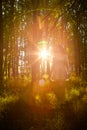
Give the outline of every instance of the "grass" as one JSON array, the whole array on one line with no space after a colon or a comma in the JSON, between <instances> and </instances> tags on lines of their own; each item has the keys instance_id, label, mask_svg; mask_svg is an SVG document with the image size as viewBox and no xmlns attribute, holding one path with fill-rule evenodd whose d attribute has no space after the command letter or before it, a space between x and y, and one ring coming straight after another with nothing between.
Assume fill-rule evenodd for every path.
<instances>
[{"instance_id":1,"label":"grass","mask_svg":"<svg viewBox=\"0 0 87 130\"><path fill-rule=\"evenodd\" d=\"M87 122L86 124L87 118L87 88L86 83L85 83L78 78L75 79L74 77L67 81L64 85L66 89L65 94L65 98L61 102L58 94L63 95L62 93L63 91L60 92L60 88L57 84L51 83L47 81L45 82L45 86L40 86L36 81L34 85L33 87L27 80L22 81L21 79L15 81L15 80L8 81L8 86L0 98L0 129L3 130L81 130L86 130L87 128Z\"/></svg>"}]
</instances>

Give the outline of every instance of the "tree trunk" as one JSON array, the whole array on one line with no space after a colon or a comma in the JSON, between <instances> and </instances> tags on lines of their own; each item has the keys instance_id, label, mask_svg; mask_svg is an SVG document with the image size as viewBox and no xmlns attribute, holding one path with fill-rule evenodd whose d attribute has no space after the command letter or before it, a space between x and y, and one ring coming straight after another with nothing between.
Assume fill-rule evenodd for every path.
<instances>
[{"instance_id":1,"label":"tree trunk","mask_svg":"<svg viewBox=\"0 0 87 130\"><path fill-rule=\"evenodd\" d=\"M0 88L4 87L3 86L3 26L2 13L2 0L0 2Z\"/></svg>"},{"instance_id":2,"label":"tree trunk","mask_svg":"<svg viewBox=\"0 0 87 130\"><path fill-rule=\"evenodd\" d=\"M15 37L15 31L14 18L14 4L15 0L10 0L11 7L10 12L10 16L11 24L10 22L11 26L11 31L10 29L11 37L11 44L10 42L11 46L10 44L12 51L13 49L12 57L12 61L9 62L12 62L12 70L13 74L12 74L14 78L18 75L18 71L17 73L18 69L18 65L16 61L17 61L17 53L16 55L17 51L17 47Z\"/></svg>"}]
</instances>

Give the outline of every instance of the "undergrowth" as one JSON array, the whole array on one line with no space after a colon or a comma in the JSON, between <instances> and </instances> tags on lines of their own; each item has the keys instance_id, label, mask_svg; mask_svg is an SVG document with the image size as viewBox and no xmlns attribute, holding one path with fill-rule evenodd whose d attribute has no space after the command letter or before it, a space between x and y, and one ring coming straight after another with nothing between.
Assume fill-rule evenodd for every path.
<instances>
[{"instance_id":1,"label":"undergrowth","mask_svg":"<svg viewBox=\"0 0 87 130\"><path fill-rule=\"evenodd\" d=\"M59 99L58 101L57 96L52 89L50 92L45 91L45 94L38 92L40 93L32 93L33 89L32 90L33 87L28 80L29 79L23 80L19 79L13 80L12 79L8 81L8 85L6 89L4 90L2 95L0 97L0 129L9 130L35 130L78 130L82 129L86 130L87 128L87 122L86 124L87 118L87 86L86 82L83 82L79 77L71 76L70 79L65 82L65 100L64 98L63 102L59 103ZM55 91L57 91L57 87L56 86ZM35 92L38 91L36 88ZM42 87L42 89L41 92L43 89Z\"/></svg>"}]
</instances>

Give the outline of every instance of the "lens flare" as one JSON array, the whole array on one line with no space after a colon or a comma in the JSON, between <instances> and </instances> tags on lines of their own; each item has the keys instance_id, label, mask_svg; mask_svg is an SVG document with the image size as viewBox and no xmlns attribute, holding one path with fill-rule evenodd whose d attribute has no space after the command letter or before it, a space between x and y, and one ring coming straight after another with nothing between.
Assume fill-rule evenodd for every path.
<instances>
[{"instance_id":1,"label":"lens flare","mask_svg":"<svg viewBox=\"0 0 87 130\"><path fill-rule=\"evenodd\" d=\"M40 79L39 81L39 85L42 86L46 85L45 84L45 83L44 79Z\"/></svg>"},{"instance_id":2,"label":"lens flare","mask_svg":"<svg viewBox=\"0 0 87 130\"><path fill-rule=\"evenodd\" d=\"M46 49L44 48L40 53L41 58L46 59L48 55L48 53Z\"/></svg>"}]
</instances>

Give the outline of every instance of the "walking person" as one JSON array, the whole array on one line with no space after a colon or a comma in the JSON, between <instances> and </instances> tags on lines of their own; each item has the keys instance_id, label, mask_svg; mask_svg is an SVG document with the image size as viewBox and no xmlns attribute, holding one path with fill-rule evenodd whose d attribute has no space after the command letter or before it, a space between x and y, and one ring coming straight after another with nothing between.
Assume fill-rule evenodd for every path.
<instances>
[{"instance_id":1,"label":"walking person","mask_svg":"<svg viewBox=\"0 0 87 130\"><path fill-rule=\"evenodd\" d=\"M54 79L55 88L54 88L59 99L60 100L64 100L65 96L65 82L67 78L68 74L69 68L68 56L65 50L66 49L61 46L61 45L57 45L54 49L53 63L52 67L52 71L51 76L53 81Z\"/></svg>"}]
</instances>

